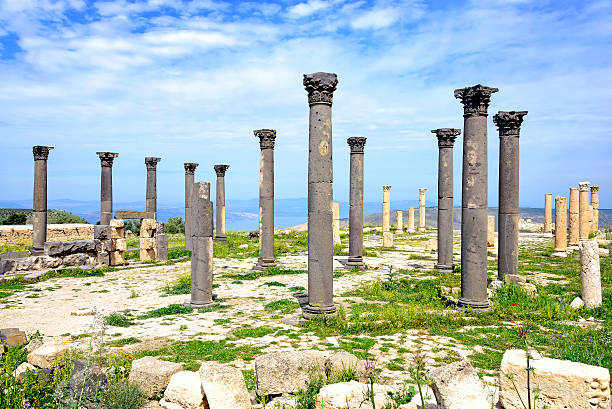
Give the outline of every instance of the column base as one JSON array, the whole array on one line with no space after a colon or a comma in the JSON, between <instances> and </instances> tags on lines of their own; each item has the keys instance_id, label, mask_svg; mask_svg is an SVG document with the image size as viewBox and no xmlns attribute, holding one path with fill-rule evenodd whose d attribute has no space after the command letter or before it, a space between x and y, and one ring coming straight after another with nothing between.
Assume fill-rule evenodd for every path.
<instances>
[{"instance_id":1,"label":"column base","mask_svg":"<svg viewBox=\"0 0 612 409\"><path fill-rule=\"evenodd\" d=\"M259 271L263 271L270 267L272 267L276 265L274 259L258 259L257 263L253 266L253 270Z\"/></svg>"},{"instance_id":2,"label":"column base","mask_svg":"<svg viewBox=\"0 0 612 409\"><path fill-rule=\"evenodd\" d=\"M41 249L32 248L31 253L32 256L39 256L44 255L44 249L45 248Z\"/></svg>"},{"instance_id":3,"label":"column base","mask_svg":"<svg viewBox=\"0 0 612 409\"><path fill-rule=\"evenodd\" d=\"M214 242L219 243L228 243L227 237L225 236L217 236L214 238Z\"/></svg>"},{"instance_id":4,"label":"column base","mask_svg":"<svg viewBox=\"0 0 612 409\"><path fill-rule=\"evenodd\" d=\"M452 264L448 265L442 264L437 264L436 263L435 268L442 272L452 272L454 269L454 265Z\"/></svg>"},{"instance_id":5,"label":"column base","mask_svg":"<svg viewBox=\"0 0 612 409\"><path fill-rule=\"evenodd\" d=\"M349 257L345 265L345 268L350 269L348 270L355 268L353 267L357 267L364 270L365 266L365 265L362 257Z\"/></svg>"},{"instance_id":6,"label":"column base","mask_svg":"<svg viewBox=\"0 0 612 409\"><path fill-rule=\"evenodd\" d=\"M458 299L458 307L461 309L471 308L473 310L479 312L487 312L491 310L488 300L484 301L479 301L469 300L462 297Z\"/></svg>"},{"instance_id":7,"label":"column base","mask_svg":"<svg viewBox=\"0 0 612 409\"><path fill-rule=\"evenodd\" d=\"M331 306L321 308L317 306L312 306L309 304L302 307L302 315L304 319L309 320L313 318L319 317L323 318L324 317L333 317L337 316L337 307L335 304Z\"/></svg>"},{"instance_id":8,"label":"column base","mask_svg":"<svg viewBox=\"0 0 612 409\"><path fill-rule=\"evenodd\" d=\"M198 303L193 303L189 301L185 301L183 304L184 307L192 308L194 309L211 308L219 305L219 304L215 302L203 303L202 304Z\"/></svg>"}]
</instances>

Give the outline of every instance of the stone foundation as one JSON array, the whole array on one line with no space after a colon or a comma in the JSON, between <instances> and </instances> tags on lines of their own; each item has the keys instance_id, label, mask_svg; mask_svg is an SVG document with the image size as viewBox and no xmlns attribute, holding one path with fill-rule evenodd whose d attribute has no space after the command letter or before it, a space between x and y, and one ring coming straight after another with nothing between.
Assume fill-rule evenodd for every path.
<instances>
[{"instance_id":1,"label":"stone foundation","mask_svg":"<svg viewBox=\"0 0 612 409\"><path fill-rule=\"evenodd\" d=\"M51 242L77 240L92 240L94 233L94 225L86 224L51 224L47 226L47 241ZM0 244L5 244L24 243L28 244L32 242L32 225L2 225L0 228Z\"/></svg>"}]
</instances>

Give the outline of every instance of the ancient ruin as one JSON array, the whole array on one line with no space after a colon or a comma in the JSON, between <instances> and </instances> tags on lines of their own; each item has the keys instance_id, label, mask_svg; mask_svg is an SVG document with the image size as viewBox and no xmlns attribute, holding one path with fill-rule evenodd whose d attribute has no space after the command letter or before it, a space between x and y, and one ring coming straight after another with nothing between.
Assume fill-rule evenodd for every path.
<instances>
[{"instance_id":1,"label":"ancient ruin","mask_svg":"<svg viewBox=\"0 0 612 409\"><path fill-rule=\"evenodd\" d=\"M580 237L579 232L580 225L579 214L579 197L578 188L569 188L569 219L568 223L569 227L569 236L568 245L573 247L578 246Z\"/></svg>"},{"instance_id":2,"label":"ancient ruin","mask_svg":"<svg viewBox=\"0 0 612 409\"><path fill-rule=\"evenodd\" d=\"M567 200L565 197L557 196L555 199L555 243L554 250L556 253L565 252L567 251Z\"/></svg>"},{"instance_id":3,"label":"ancient ruin","mask_svg":"<svg viewBox=\"0 0 612 409\"><path fill-rule=\"evenodd\" d=\"M349 268L357 267L361 268L364 266L363 259L363 197L364 175L364 149L366 142L366 137L351 137L346 140L350 148L350 182L349 199L350 203L349 214L349 256L347 262Z\"/></svg>"},{"instance_id":4,"label":"ancient ruin","mask_svg":"<svg viewBox=\"0 0 612 409\"><path fill-rule=\"evenodd\" d=\"M545 193L544 212L544 228L543 230L545 234L552 235L552 193Z\"/></svg>"},{"instance_id":5,"label":"ancient ruin","mask_svg":"<svg viewBox=\"0 0 612 409\"><path fill-rule=\"evenodd\" d=\"M156 174L157 165L162 159L158 157L145 157L145 164L147 169L146 188L146 206L147 218L152 219L157 219L157 172Z\"/></svg>"},{"instance_id":6,"label":"ancient ruin","mask_svg":"<svg viewBox=\"0 0 612 409\"><path fill-rule=\"evenodd\" d=\"M590 182L587 181L583 182L579 182L579 236L580 240L587 239L591 231L591 218L589 206L589 186Z\"/></svg>"},{"instance_id":7,"label":"ancient ruin","mask_svg":"<svg viewBox=\"0 0 612 409\"><path fill-rule=\"evenodd\" d=\"M49 152L54 147L44 146L33 146L34 164L34 181L33 210L32 255L40 255L44 253L44 245L46 241L47 233L47 163Z\"/></svg>"},{"instance_id":8,"label":"ancient ruin","mask_svg":"<svg viewBox=\"0 0 612 409\"><path fill-rule=\"evenodd\" d=\"M383 186L382 216L382 247L393 247L393 236L390 232L390 192L391 186Z\"/></svg>"},{"instance_id":9,"label":"ancient ruin","mask_svg":"<svg viewBox=\"0 0 612 409\"><path fill-rule=\"evenodd\" d=\"M263 271L274 264L274 150L276 135L276 131L269 129L254 130L254 135L259 138L261 154L260 161L259 204L259 257L254 269Z\"/></svg>"},{"instance_id":10,"label":"ancient ruin","mask_svg":"<svg viewBox=\"0 0 612 409\"><path fill-rule=\"evenodd\" d=\"M227 237L225 231L225 174L230 165L220 164L222 165L215 165L214 168L217 176L216 185L216 205L215 209L216 213L216 220L215 241L227 243Z\"/></svg>"},{"instance_id":11,"label":"ancient ruin","mask_svg":"<svg viewBox=\"0 0 612 409\"><path fill-rule=\"evenodd\" d=\"M419 231L424 231L426 227L426 215L425 204L426 206L425 197L425 192L428 190L425 188L419 188L419 226L418 224Z\"/></svg>"},{"instance_id":12,"label":"ancient ruin","mask_svg":"<svg viewBox=\"0 0 612 409\"><path fill-rule=\"evenodd\" d=\"M191 192L193 187L195 170L199 164L197 163L184 163L185 175L185 211L184 215L185 235L185 248L188 250L192 250L191 241L191 234L192 228L190 208L191 208Z\"/></svg>"},{"instance_id":13,"label":"ancient ruin","mask_svg":"<svg viewBox=\"0 0 612 409\"><path fill-rule=\"evenodd\" d=\"M112 180L112 168L114 160L119 154L111 152L97 152L101 162L101 193L100 200L101 204L100 217L100 225L108 225L112 219L113 209Z\"/></svg>"}]
</instances>

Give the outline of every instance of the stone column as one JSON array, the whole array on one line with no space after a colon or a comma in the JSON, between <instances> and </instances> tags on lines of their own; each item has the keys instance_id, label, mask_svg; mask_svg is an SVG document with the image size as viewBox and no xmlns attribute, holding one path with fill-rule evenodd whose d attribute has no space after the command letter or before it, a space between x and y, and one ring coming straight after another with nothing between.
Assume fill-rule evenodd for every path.
<instances>
[{"instance_id":1,"label":"stone column","mask_svg":"<svg viewBox=\"0 0 612 409\"><path fill-rule=\"evenodd\" d=\"M46 242L47 228L47 161L50 150L55 148L48 146L33 146L34 168L33 212L33 223L32 238L33 244L32 251L32 255L40 255L44 254L44 243Z\"/></svg>"},{"instance_id":2,"label":"stone column","mask_svg":"<svg viewBox=\"0 0 612 409\"><path fill-rule=\"evenodd\" d=\"M339 203L337 202L332 202L333 228L333 243L334 245L339 244L341 244L340 233L340 226L339 207Z\"/></svg>"},{"instance_id":3,"label":"stone column","mask_svg":"<svg viewBox=\"0 0 612 409\"><path fill-rule=\"evenodd\" d=\"M254 130L254 135L259 138L261 154L260 159L259 203L259 228L260 232L259 243L259 257L254 269L262 271L273 265L275 261L274 256L274 151L276 131L271 129Z\"/></svg>"},{"instance_id":4,"label":"stone column","mask_svg":"<svg viewBox=\"0 0 612 409\"><path fill-rule=\"evenodd\" d=\"M364 176L364 149L367 137L350 137L346 140L350 148L350 192L349 227L349 255L347 263L347 267L352 268L356 266L360 268L364 267L363 258L363 198Z\"/></svg>"},{"instance_id":5,"label":"stone column","mask_svg":"<svg viewBox=\"0 0 612 409\"><path fill-rule=\"evenodd\" d=\"M495 216L493 215L488 215L487 240L487 247L494 247L495 245Z\"/></svg>"},{"instance_id":6,"label":"stone column","mask_svg":"<svg viewBox=\"0 0 612 409\"><path fill-rule=\"evenodd\" d=\"M599 186L591 186L591 205L593 209L592 229L593 233L599 230L599 197L598 199Z\"/></svg>"},{"instance_id":7,"label":"stone column","mask_svg":"<svg viewBox=\"0 0 612 409\"><path fill-rule=\"evenodd\" d=\"M403 232L403 212L401 211L396 211L396 233L398 233L398 234Z\"/></svg>"},{"instance_id":8,"label":"stone column","mask_svg":"<svg viewBox=\"0 0 612 409\"><path fill-rule=\"evenodd\" d=\"M383 186L383 192L382 215L382 234L383 236L382 247L393 247L393 237L390 231L390 192L391 186Z\"/></svg>"},{"instance_id":9,"label":"stone column","mask_svg":"<svg viewBox=\"0 0 612 409\"><path fill-rule=\"evenodd\" d=\"M487 225L488 197L487 124L488 107L492 93L499 89L480 85L459 89L454 92L455 97L460 99L464 106L464 128L463 151L462 184L462 219L461 242L461 296L457 304L462 307L470 307L474 309L489 309L489 304L487 294Z\"/></svg>"},{"instance_id":10,"label":"stone column","mask_svg":"<svg viewBox=\"0 0 612 409\"><path fill-rule=\"evenodd\" d=\"M191 206L191 192L193 187L194 181L194 174L196 169L199 164L197 163L184 163L185 175L185 218L184 222L185 230L185 250L192 250L192 229L191 214L190 210Z\"/></svg>"},{"instance_id":11,"label":"stone column","mask_svg":"<svg viewBox=\"0 0 612 409\"><path fill-rule=\"evenodd\" d=\"M580 239L580 255L581 277L581 296L586 308L592 309L602 305L601 275L600 270L599 247L596 240Z\"/></svg>"},{"instance_id":12,"label":"stone column","mask_svg":"<svg viewBox=\"0 0 612 409\"><path fill-rule=\"evenodd\" d=\"M569 188L569 246L578 246L579 242L579 196L577 188Z\"/></svg>"},{"instance_id":13,"label":"stone column","mask_svg":"<svg viewBox=\"0 0 612 409\"><path fill-rule=\"evenodd\" d=\"M544 231L543 229L544 234L552 234L552 193L545 193L544 216Z\"/></svg>"},{"instance_id":14,"label":"stone column","mask_svg":"<svg viewBox=\"0 0 612 409\"><path fill-rule=\"evenodd\" d=\"M426 229L425 225L426 221L425 198L425 192L428 190L425 188L419 188L419 225L418 227L420 231L424 231Z\"/></svg>"},{"instance_id":15,"label":"stone column","mask_svg":"<svg viewBox=\"0 0 612 409\"><path fill-rule=\"evenodd\" d=\"M409 209L408 218L408 222L407 231L410 232L415 232L415 211L414 207L411 206Z\"/></svg>"},{"instance_id":16,"label":"stone column","mask_svg":"<svg viewBox=\"0 0 612 409\"><path fill-rule=\"evenodd\" d=\"M112 217L113 208L112 185L112 167L114 159L119 155L118 153L108 152L97 152L98 155L101 161L101 202L100 225L108 225Z\"/></svg>"},{"instance_id":17,"label":"stone column","mask_svg":"<svg viewBox=\"0 0 612 409\"><path fill-rule=\"evenodd\" d=\"M198 182L193 184L191 196L192 232L191 288L191 299L183 304L187 307L196 308L205 308L214 306L212 289L213 279L213 225L212 221L213 217L213 206L210 197L210 183L206 182Z\"/></svg>"},{"instance_id":18,"label":"stone column","mask_svg":"<svg viewBox=\"0 0 612 409\"><path fill-rule=\"evenodd\" d=\"M457 136L461 133L461 129L445 128L430 131L436 135L438 142L439 153L438 170L438 212L437 217L438 235L438 261L435 267L441 271L453 271L453 161L453 146Z\"/></svg>"},{"instance_id":19,"label":"stone column","mask_svg":"<svg viewBox=\"0 0 612 409\"><path fill-rule=\"evenodd\" d=\"M303 307L303 318L308 319L317 316L336 314L337 308L333 301L333 241L331 204L333 196L332 139L332 111L333 93L336 89L338 81L337 74L318 72L313 74L304 74L303 83L308 94L308 102L310 107L309 122L308 198L308 304Z\"/></svg>"},{"instance_id":20,"label":"stone column","mask_svg":"<svg viewBox=\"0 0 612 409\"><path fill-rule=\"evenodd\" d=\"M145 157L145 163L147 170L146 197L146 206L147 218L156 219L157 203L156 176L156 169L157 165L161 158L157 157Z\"/></svg>"},{"instance_id":21,"label":"stone column","mask_svg":"<svg viewBox=\"0 0 612 409\"><path fill-rule=\"evenodd\" d=\"M579 237L582 241L582 239L588 239L590 231L589 210L589 181L579 182Z\"/></svg>"},{"instance_id":22,"label":"stone column","mask_svg":"<svg viewBox=\"0 0 612 409\"><path fill-rule=\"evenodd\" d=\"M567 198L558 196L555 199L555 243L554 252L567 252Z\"/></svg>"},{"instance_id":23,"label":"stone column","mask_svg":"<svg viewBox=\"0 0 612 409\"><path fill-rule=\"evenodd\" d=\"M229 165L222 164L213 166L217 176L216 187L216 228L215 241L227 243L227 239L225 229L225 184L224 177Z\"/></svg>"},{"instance_id":24,"label":"stone column","mask_svg":"<svg viewBox=\"0 0 612 409\"><path fill-rule=\"evenodd\" d=\"M499 157L499 194L498 217L498 278L502 281L507 274L514 275L518 274L519 202L519 146L520 128L527 111L500 111L492 118L499 131L500 148Z\"/></svg>"}]
</instances>

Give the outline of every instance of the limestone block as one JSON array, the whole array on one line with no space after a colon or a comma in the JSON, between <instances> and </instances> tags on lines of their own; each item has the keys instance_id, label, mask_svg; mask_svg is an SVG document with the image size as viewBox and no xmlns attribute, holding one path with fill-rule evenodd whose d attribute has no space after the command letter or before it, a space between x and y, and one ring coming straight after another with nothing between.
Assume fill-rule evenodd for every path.
<instances>
[{"instance_id":1,"label":"limestone block","mask_svg":"<svg viewBox=\"0 0 612 409\"><path fill-rule=\"evenodd\" d=\"M78 254L72 254L62 257L62 264L66 266L82 266L88 264L89 264L90 259L86 254L80 253Z\"/></svg>"},{"instance_id":2,"label":"limestone block","mask_svg":"<svg viewBox=\"0 0 612 409\"><path fill-rule=\"evenodd\" d=\"M204 404L204 396L202 388L202 383L199 375L197 372L183 371L173 374L164 393L164 400L165 402L178 404L182 409L203 409L208 408L208 404ZM162 406L168 407L167 406L162 403Z\"/></svg>"},{"instance_id":3,"label":"limestone block","mask_svg":"<svg viewBox=\"0 0 612 409\"><path fill-rule=\"evenodd\" d=\"M581 277L581 297L584 302L586 308L596 308L602 304L601 275L600 269L599 248L595 240L580 240L580 255Z\"/></svg>"},{"instance_id":4,"label":"limestone block","mask_svg":"<svg viewBox=\"0 0 612 409\"><path fill-rule=\"evenodd\" d=\"M522 283L526 283L526 278L523 276L516 274L506 274L504 277L504 281L507 283L515 283L519 284Z\"/></svg>"},{"instance_id":5,"label":"limestone block","mask_svg":"<svg viewBox=\"0 0 612 409\"><path fill-rule=\"evenodd\" d=\"M111 227L108 225L95 225L94 228L94 239L101 240L109 240L111 237Z\"/></svg>"},{"instance_id":6,"label":"limestone block","mask_svg":"<svg viewBox=\"0 0 612 409\"><path fill-rule=\"evenodd\" d=\"M285 409L294 408L297 403L296 397L290 395L281 396L273 399L267 404L266 403L265 409Z\"/></svg>"},{"instance_id":7,"label":"limestone block","mask_svg":"<svg viewBox=\"0 0 612 409\"><path fill-rule=\"evenodd\" d=\"M542 407L576 409L605 409L609 407L610 401L610 375L608 370L604 368L570 361L547 358L530 360L530 364L533 369L531 380L531 386L540 388L538 402ZM527 402L526 371L526 358L524 350L507 350L503 356L500 371L500 386L499 399L502 406L506 409L522 409L523 407L515 389L515 385L524 402ZM513 375L514 385L507 375Z\"/></svg>"},{"instance_id":8,"label":"limestone block","mask_svg":"<svg viewBox=\"0 0 612 409\"><path fill-rule=\"evenodd\" d=\"M137 385L142 389L146 396L150 398L161 392L167 387L171 377L176 373L183 371L183 365L179 363L168 362L157 359L153 357L147 356L133 362L129 377L130 383Z\"/></svg>"},{"instance_id":9,"label":"limestone block","mask_svg":"<svg viewBox=\"0 0 612 409\"><path fill-rule=\"evenodd\" d=\"M383 240L382 247L393 247L393 234L389 232L383 232Z\"/></svg>"},{"instance_id":10,"label":"limestone block","mask_svg":"<svg viewBox=\"0 0 612 409\"><path fill-rule=\"evenodd\" d=\"M141 237L140 240L140 247L141 251L143 249L148 250L155 249L155 238L145 238Z\"/></svg>"},{"instance_id":11,"label":"limestone block","mask_svg":"<svg viewBox=\"0 0 612 409\"><path fill-rule=\"evenodd\" d=\"M255 360L255 368L256 388L258 395L269 394L267 395L294 393L300 389L305 387L313 370L322 370L329 353L324 351L308 350L303 351L284 351L258 356Z\"/></svg>"},{"instance_id":12,"label":"limestone block","mask_svg":"<svg viewBox=\"0 0 612 409\"><path fill-rule=\"evenodd\" d=\"M524 282L526 283L518 283L521 288L526 292L533 297L536 296L537 296L537 288L534 284L528 283Z\"/></svg>"},{"instance_id":13,"label":"limestone block","mask_svg":"<svg viewBox=\"0 0 612 409\"><path fill-rule=\"evenodd\" d=\"M97 260L97 265L105 266L109 266L110 264L110 256L108 251L102 251L98 253Z\"/></svg>"},{"instance_id":14,"label":"limestone block","mask_svg":"<svg viewBox=\"0 0 612 409\"><path fill-rule=\"evenodd\" d=\"M51 343L44 344L27 355L27 361L31 364L40 368L52 368L54 363L55 359L61 355L68 352L70 349L68 345Z\"/></svg>"},{"instance_id":15,"label":"limestone block","mask_svg":"<svg viewBox=\"0 0 612 409\"><path fill-rule=\"evenodd\" d=\"M372 409L372 404L368 401L363 401L370 385L354 381L325 385L320 391L315 402L316 409ZM374 388L376 408L380 408L386 405L390 405L394 402L387 393L393 390L390 386L375 384Z\"/></svg>"},{"instance_id":16,"label":"limestone block","mask_svg":"<svg viewBox=\"0 0 612 409\"><path fill-rule=\"evenodd\" d=\"M0 263L0 275L15 271L17 262L13 259L8 259L6 260L1 260Z\"/></svg>"},{"instance_id":17,"label":"limestone block","mask_svg":"<svg viewBox=\"0 0 612 409\"><path fill-rule=\"evenodd\" d=\"M125 232L124 227L112 227L111 225L111 239L120 239L125 237Z\"/></svg>"},{"instance_id":18,"label":"limestone block","mask_svg":"<svg viewBox=\"0 0 612 409\"><path fill-rule=\"evenodd\" d=\"M0 344L4 344L8 346L18 346L26 343L27 341L26 335L24 331L21 331L17 328L7 328L3 329L0 329Z\"/></svg>"},{"instance_id":19,"label":"limestone block","mask_svg":"<svg viewBox=\"0 0 612 409\"><path fill-rule=\"evenodd\" d=\"M210 361L211 362L205 362L200 366L199 374L204 395L210 409L251 409L251 400L241 371L234 367Z\"/></svg>"},{"instance_id":20,"label":"limestone block","mask_svg":"<svg viewBox=\"0 0 612 409\"><path fill-rule=\"evenodd\" d=\"M146 250L141 248L140 253L140 261L147 261L156 260L157 258L155 249L150 249Z\"/></svg>"},{"instance_id":21,"label":"limestone block","mask_svg":"<svg viewBox=\"0 0 612 409\"><path fill-rule=\"evenodd\" d=\"M324 366L326 370L331 370L332 373L336 373L340 372L345 369L353 369L359 374L363 374L365 367L365 362L361 360L354 355L346 351L341 350L334 353L326 359Z\"/></svg>"},{"instance_id":22,"label":"limestone block","mask_svg":"<svg viewBox=\"0 0 612 409\"><path fill-rule=\"evenodd\" d=\"M125 224L123 219L111 219L109 223L109 224L111 227L120 228L124 228Z\"/></svg>"},{"instance_id":23,"label":"limestone block","mask_svg":"<svg viewBox=\"0 0 612 409\"><path fill-rule=\"evenodd\" d=\"M125 239L111 239L112 247L111 251L123 251L127 250L127 240Z\"/></svg>"},{"instance_id":24,"label":"limestone block","mask_svg":"<svg viewBox=\"0 0 612 409\"><path fill-rule=\"evenodd\" d=\"M464 360L439 367L433 369L429 371L428 378L433 382L432 388L440 409L489 409L493 406L487 399L488 394L483 383L478 376L475 370L467 360Z\"/></svg>"},{"instance_id":25,"label":"limestone block","mask_svg":"<svg viewBox=\"0 0 612 409\"><path fill-rule=\"evenodd\" d=\"M151 238L155 236L156 228L157 225L155 219L151 219L147 218L148 219L142 219L141 223L140 236L142 238Z\"/></svg>"},{"instance_id":26,"label":"limestone block","mask_svg":"<svg viewBox=\"0 0 612 409\"><path fill-rule=\"evenodd\" d=\"M599 256L601 257L605 257L609 256L609 249L603 248L599 248Z\"/></svg>"},{"instance_id":27,"label":"limestone block","mask_svg":"<svg viewBox=\"0 0 612 409\"><path fill-rule=\"evenodd\" d=\"M23 380L27 371L31 371L36 372L37 368L27 362L24 362L18 366L13 373L13 376L20 382Z\"/></svg>"},{"instance_id":28,"label":"limestone block","mask_svg":"<svg viewBox=\"0 0 612 409\"><path fill-rule=\"evenodd\" d=\"M112 251L114 252L109 252L110 267L111 266L121 266L125 264L124 252L118 251Z\"/></svg>"},{"instance_id":29,"label":"limestone block","mask_svg":"<svg viewBox=\"0 0 612 409\"><path fill-rule=\"evenodd\" d=\"M584 307L584 303L580 297L575 297L573 301L570 303L570 307L574 309L578 309Z\"/></svg>"}]
</instances>

